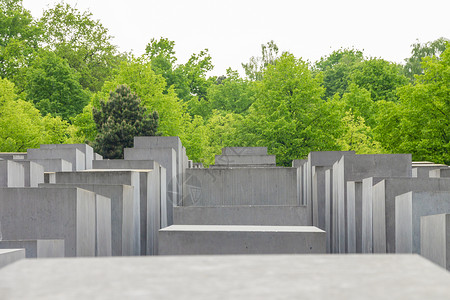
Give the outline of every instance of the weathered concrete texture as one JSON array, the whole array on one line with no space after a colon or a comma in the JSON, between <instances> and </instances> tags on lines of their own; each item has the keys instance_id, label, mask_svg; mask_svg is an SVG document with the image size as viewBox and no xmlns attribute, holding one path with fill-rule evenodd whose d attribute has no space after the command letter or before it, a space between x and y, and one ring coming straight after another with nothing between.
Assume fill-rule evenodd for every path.
<instances>
[{"instance_id":1,"label":"weathered concrete texture","mask_svg":"<svg viewBox=\"0 0 450 300\"><path fill-rule=\"evenodd\" d=\"M140 175L140 220L141 242L141 255L151 255L156 254L157 248L157 234L159 229L167 226L167 205L166 182L166 176L165 169L156 162L151 160L104 160L100 161L94 161L94 169L125 169L138 171Z\"/></svg>"},{"instance_id":2,"label":"weathered concrete texture","mask_svg":"<svg viewBox=\"0 0 450 300\"><path fill-rule=\"evenodd\" d=\"M49 258L64 257L64 240L60 239L52 240L4 240L0 241L0 249L25 249L26 258Z\"/></svg>"},{"instance_id":3,"label":"weathered concrete texture","mask_svg":"<svg viewBox=\"0 0 450 300\"><path fill-rule=\"evenodd\" d=\"M40 160L55 159L57 158L66 160L72 164L72 171L80 171L86 169L86 161L85 154L76 148L63 149L55 148L51 149L27 149L27 158L30 160ZM45 172L54 171L52 170L45 169L46 166L44 166Z\"/></svg>"},{"instance_id":4,"label":"weathered concrete texture","mask_svg":"<svg viewBox=\"0 0 450 300\"><path fill-rule=\"evenodd\" d=\"M395 228L396 246L395 248L397 253L416 253L420 254L420 218L423 216L446 213L450 213L450 192L411 192L400 195L395 198Z\"/></svg>"},{"instance_id":5,"label":"weathered concrete texture","mask_svg":"<svg viewBox=\"0 0 450 300\"><path fill-rule=\"evenodd\" d=\"M96 198L94 193L78 188L45 189L39 188L0 188L0 215L3 239L8 240L37 239L65 239L65 256L69 257L80 256L95 256L96 224Z\"/></svg>"},{"instance_id":6,"label":"weathered concrete texture","mask_svg":"<svg viewBox=\"0 0 450 300\"><path fill-rule=\"evenodd\" d=\"M134 241L139 238L133 230L133 201L134 187L129 185L96 184L84 183L74 183L72 184L42 184L38 186L43 187L66 188L76 186L83 189L88 190L111 199L111 232L112 256L128 256L133 255L133 246L136 242Z\"/></svg>"},{"instance_id":7,"label":"weathered concrete texture","mask_svg":"<svg viewBox=\"0 0 450 300\"><path fill-rule=\"evenodd\" d=\"M276 166L276 160L275 155L244 155L240 156L234 155L215 155L215 166L245 166L249 165L254 166Z\"/></svg>"},{"instance_id":8,"label":"weathered concrete texture","mask_svg":"<svg viewBox=\"0 0 450 300\"><path fill-rule=\"evenodd\" d=\"M326 253L326 233L318 228L310 226L243 226L235 225L231 226L211 225L173 225L160 230L159 235L159 255L200 255L205 254L209 255L226 254L291 254Z\"/></svg>"},{"instance_id":9,"label":"weathered concrete texture","mask_svg":"<svg viewBox=\"0 0 450 300\"><path fill-rule=\"evenodd\" d=\"M373 245L374 253L395 253L395 241L396 223L395 218L396 214L395 197L408 192L437 191L450 191L450 179L426 178L390 178L382 181L373 186Z\"/></svg>"},{"instance_id":10,"label":"weathered concrete texture","mask_svg":"<svg viewBox=\"0 0 450 300\"><path fill-rule=\"evenodd\" d=\"M450 271L450 214L440 214L438 215L422 216L420 223L421 255L424 257Z\"/></svg>"},{"instance_id":11,"label":"weathered concrete texture","mask_svg":"<svg viewBox=\"0 0 450 300\"><path fill-rule=\"evenodd\" d=\"M42 144L41 146L40 144L40 149L77 149L83 153L85 157L85 169L92 169L92 162L94 159L94 152L92 147L86 144Z\"/></svg>"},{"instance_id":12,"label":"weathered concrete texture","mask_svg":"<svg viewBox=\"0 0 450 300\"><path fill-rule=\"evenodd\" d=\"M267 149L267 147L226 147L222 148L222 155L231 156L244 156L249 155L247 156L262 155L266 155L268 154Z\"/></svg>"},{"instance_id":13,"label":"weathered concrete texture","mask_svg":"<svg viewBox=\"0 0 450 300\"><path fill-rule=\"evenodd\" d=\"M206 207L174 207L174 225L255 225L278 226L307 226L306 210L306 206L228 206Z\"/></svg>"},{"instance_id":14,"label":"weathered concrete texture","mask_svg":"<svg viewBox=\"0 0 450 300\"><path fill-rule=\"evenodd\" d=\"M58 159L54 158L56 159L37 159L29 160L43 166L44 170L44 172L57 172L72 171L73 169L72 163L64 159Z\"/></svg>"},{"instance_id":15,"label":"weathered concrete texture","mask_svg":"<svg viewBox=\"0 0 450 300\"><path fill-rule=\"evenodd\" d=\"M185 192L183 203L184 206L229 206L236 205L240 206L245 205L284 205L297 206L296 168L276 168L234 168L200 169L189 169L186 171Z\"/></svg>"},{"instance_id":16,"label":"weathered concrete texture","mask_svg":"<svg viewBox=\"0 0 450 300\"><path fill-rule=\"evenodd\" d=\"M0 249L0 269L8 265L25 258L25 249ZM4 294L2 290L2 299L4 295Z\"/></svg>"},{"instance_id":17,"label":"weathered concrete texture","mask_svg":"<svg viewBox=\"0 0 450 300\"><path fill-rule=\"evenodd\" d=\"M429 177L432 178L449 178L450 176L450 168L446 168L448 169L434 169L429 171Z\"/></svg>"},{"instance_id":18,"label":"weathered concrete texture","mask_svg":"<svg viewBox=\"0 0 450 300\"><path fill-rule=\"evenodd\" d=\"M433 170L440 169L448 169L450 168L446 165L440 164L427 164L425 165L417 165L412 168L412 177L417 178L429 178L429 172Z\"/></svg>"},{"instance_id":19,"label":"weathered concrete texture","mask_svg":"<svg viewBox=\"0 0 450 300\"><path fill-rule=\"evenodd\" d=\"M252 256L215 256L108 258L95 259L22 260L0 270L0 288L3 300L22 299L64 299L68 300L91 299L105 300L116 299L195 299L199 300L222 299L254 300L269 299L337 299L355 300L366 299L414 300L431 299L447 299L450 292L450 276L448 272L423 258L416 255L347 255L343 256L325 255L254 255Z\"/></svg>"},{"instance_id":20,"label":"weathered concrete texture","mask_svg":"<svg viewBox=\"0 0 450 300\"><path fill-rule=\"evenodd\" d=\"M373 155L344 155L338 162L333 165L333 174L338 179L333 181L333 193L336 193L337 215L337 225L338 245L339 253L355 252L356 250L351 242L350 246L348 237L350 233L348 225L348 214L355 214L351 210L357 205L353 204L348 205L347 200L347 181L362 181L362 179L369 177L381 177L411 176L411 154L375 154Z\"/></svg>"},{"instance_id":21,"label":"weathered concrete texture","mask_svg":"<svg viewBox=\"0 0 450 300\"><path fill-rule=\"evenodd\" d=\"M132 211L133 221L133 227L132 232L134 244L132 250L133 255L140 255L140 178L139 172L126 170L88 170L90 171L76 172L56 172L56 183L64 183L75 184L82 183L86 184L129 185L133 187L133 206Z\"/></svg>"},{"instance_id":22,"label":"weathered concrete texture","mask_svg":"<svg viewBox=\"0 0 450 300\"><path fill-rule=\"evenodd\" d=\"M41 165L35 162L27 160L15 160L15 162L20 164L23 166L24 170L24 186L27 187L38 187L39 182L40 183L44 183L44 167Z\"/></svg>"},{"instance_id":23,"label":"weathered concrete texture","mask_svg":"<svg viewBox=\"0 0 450 300\"><path fill-rule=\"evenodd\" d=\"M373 186L379 182L389 177L370 177L362 180L362 213L361 232L361 244L362 242L361 251L363 253L373 253L373 190Z\"/></svg>"},{"instance_id":24,"label":"weathered concrete texture","mask_svg":"<svg viewBox=\"0 0 450 300\"><path fill-rule=\"evenodd\" d=\"M25 187L25 174L24 167L20 164L11 160L0 160L0 187Z\"/></svg>"},{"instance_id":25,"label":"weathered concrete texture","mask_svg":"<svg viewBox=\"0 0 450 300\"><path fill-rule=\"evenodd\" d=\"M177 163L177 154L173 148L138 149L134 148L124 148L124 154L125 160L136 160L140 161L145 160L153 160L159 163L163 167L165 168L166 174L166 202L165 206L167 207L167 224L173 224L173 211L172 207L176 206L182 202L182 198L178 198L182 195L178 193L179 189L178 188Z\"/></svg>"}]
</instances>

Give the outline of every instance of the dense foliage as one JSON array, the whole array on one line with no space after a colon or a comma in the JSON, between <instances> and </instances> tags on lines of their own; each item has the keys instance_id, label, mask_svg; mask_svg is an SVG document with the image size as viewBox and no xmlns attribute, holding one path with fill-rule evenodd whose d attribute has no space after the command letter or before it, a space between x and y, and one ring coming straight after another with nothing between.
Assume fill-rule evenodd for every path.
<instances>
[{"instance_id":1,"label":"dense foliage","mask_svg":"<svg viewBox=\"0 0 450 300\"><path fill-rule=\"evenodd\" d=\"M277 164L289 165L291 160L305 157L310 151L331 150L354 150L358 153L413 153L413 160L429 160L438 163L450 163L450 42L444 38L424 43L416 42L412 45L411 56L402 65L374 57L366 57L362 51L355 49L339 49L313 63L297 58L294 54L281 51L273 40L261 46L261 53L242 63L242 77L237 70L228 69L222 76L208 76L214 65L207 48L194 54L185 62L178 62L174 42L166 38L151 39L141 57L119 52L106 28L89 12L83 12L63 1L45 10L41 19L35 19L19 0L0 0L0 151L24 151L41 143L89 143L107 157L122 157L122 148L132 146L132 135L157 134L180 137L189 157L207 165L214 162L214 157L224 146L266 146L271 154L277 154Z\"/></svg>"}]
</instances>

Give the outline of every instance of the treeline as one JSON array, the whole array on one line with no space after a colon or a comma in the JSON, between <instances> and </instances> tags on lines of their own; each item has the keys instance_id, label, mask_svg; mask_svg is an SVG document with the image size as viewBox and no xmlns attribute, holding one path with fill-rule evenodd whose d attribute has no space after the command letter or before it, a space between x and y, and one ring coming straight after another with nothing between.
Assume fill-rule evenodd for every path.
<instances>
[{"instance_id":1,"label":"treeline","mask_svg":"<svg viewBox=\"0 0 450 300\"><path fill-rule=\"evenodd\" d=\"M137 100L158 123L157 134L180 137L189 157L195 161L211 164L223 146L267 146L271 154L276 154L279 165L288 165L292 159L305 157L310 151L341 150L354 150L358 153L413 153L413 160L426 160L450 164L450 47L447 39L443 38L423 44L418 42L412 45L411 56L401 65L380 58L366 57L363 52L356 49L339 49L313 63L309 63L287 52L281 52L273 41L261 46L261 54L242 64L246 77L241 77L237 71L229 69L223 76L207 76L213 68L212 58L206 50L193 54L187 62L178 62L174 49L175 43L164 38L150 40L143 55L139 56L119 52L106 28L88 12L83 12L63 2L45 11L42 18L34 19L19 0L0 0L0 151L25 151L45 143L89 143L102 153L104 144L99 141L99 120L108 123L108 115L94 118L93 110L98 111L119 86L121 91L131 90L136 96L114 93L110 97Z\"/></svg>"}]
</instances>

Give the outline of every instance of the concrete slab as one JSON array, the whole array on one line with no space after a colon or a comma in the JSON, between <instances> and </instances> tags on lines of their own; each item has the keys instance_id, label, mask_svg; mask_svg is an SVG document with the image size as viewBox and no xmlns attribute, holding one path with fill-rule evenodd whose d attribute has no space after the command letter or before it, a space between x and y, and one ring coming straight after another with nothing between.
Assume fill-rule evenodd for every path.
<instances>
[{"instance_id":1,"label":"concrete slab","mask_svg":"<svg viewBox=\"0 0 450 300\"><path fill-rule=\"evenodd\" d=\"M69 257L82 256L94 256L96 239L96 213L95 209L96 203L95 193L77 188L45 189L38 188L0 188L0 214L2 235L4 240L50 239L64 239L65 245L65 256Z\"/></svg>"},{"instance_id":2,"label":"concrete slab","mask_svg":"<svg viewBox=\"0 0 450 300\"><path fill-rule=\"evenodd\" d=\"M0 187L25 187L25 173L24 168L21 164L11 160L2 160L0 163Z\"/></svg>"},{"instance_id":3,"label":"concrete slab","mask_svg":"<svg viewBox=\"0 0 450 300\"><path fill-rule=\"evenodd\" d=\"M429 177L432 178L450 178L450 169L448 168L446 169L434 169L429 171Z\"/></svg>"},{"instance_id":4,"label":"concrete slab","mask_svg":"<svg viewBox=\"0 0 450 300\"><path fill-rule=\"evenodd\" d=\"M25 258L25 249L0 249L0 269L8 265L18 261Z\"/></svg>"},{"instance_id":5,"label":"concrete slab","mask_svg":"<svg viewBox=\"0 0 450 300\"><path fill-rule=\"evenodd\" d=\"M412 169L412 177L417 178L429 178L429 172L433 170L440 169L448 169L450 170L448 166L447 165L439 164L428 164L424 165L415 165Z\"/></svg>"},{"instance_id":6,"label":"concrete slab","mask_svg":"<svg viewBox=\"0 0 450 300\"><path fill-rule=\"evenodd\" d=\"M276 159L275 155L244 155L240 156L234 155L215 155L215 166L227 166L231 167L236 166L248 166L246 165L255 166L276 166Z\"/></svg>"},{"instance_id":7,"label":"concrete slab","mask_svg":"<svg viewBox=\"0 0 450 300\"><path fill-rule=\"evenodd\" d=\"M57 172L72 171L73 169L72 163L66 160L62 159L54 158L56 159L34 159L29 161L31 161L41 165L44 168L44 172Z\"/></svg>"},{"instance_id":8,"label":"concrete slab","mask_svg":"<svg viewBox=\"0 0 450 300\"><path fill-rule=\"evenodd\" d=\"M40 183L44 183L44 167L41 165L35 162L27 160L15 160L15 162L20 164L23 166L24 170L24 186L27 187L38 187L39 182Z\"/></svg>"},{"instance_id":9,"label":"concrete slab","mask_svg":"<svg viewBox=\"0 0 450 300\"><path fill-rule=\"evenodd\" d=\"M307 211L305 206L228 206L206 207L174 207L174 225L255 225L278 226L308 226L306 213Z\"/></svg>"},{"instance_id":10,"label":"concrete slab","mask_svg":"<svg viewBox=\"0 0 450 300\"><path fill-rule=\"evenodd\" d=\"M25 249L25 254L26 258L49 258L64 257L64 240L60 239L54 240L0 240L0 249Z\"/></svg>"},{"instance_id":11,"label":"concrete slab","mask_svg":"<svg viewBox=\"0 0 450 300\"><path fill-rule=\"evenodd\" d=\"M23 158L21 159L26 159L27 152L0 152L0 160L9 160L20 159L21 156Z\"/></svg>"},{"instance_id":12,"label":"concrete slab","mask_svg":"<svg viewBox=\"0 0 450 300\"><path fill-rule=\"evenodd\" d=\"M222 155L231 156L245 156L262 155L266 155L268 154L267 149L267 147L226 147L222 148Z\"/></svg>"},{"instance_id":13,"label":"concrete slab","mask_svg":"<svg viewBox=\"0 0 450 300\"><path fill-rule=\"evenodd\" d=\"M39 149L77 149L83 153L85 157L85 169L92 169L92 162L94 159L94 152L92 147L86 144L41 144Z\"/></svg>"},{"instance_id":14,"label":"concrete slab","mask_svg":"<svg viewBox=\"0 0 450 300\"><path fill-rule=\"evenodd\" d=\"M450 214L437 214L439 215L422 216L420 223L421 255L433 262L450 271Z\"/></svg>"},{"instance_id":15,"label":"concrete slab","mask_svg":"<svg viewBox=\"0 0 450 300\"><path fill-rule=\"evenodd\" d=\"M443 191L450 191L450 179L428 178L390 178L382 181L373 186L373 245L374 253L395 253L396 227L396 223L395 219L396 215L395 197L408 192Z\"/></svg>"},{"instance_id":16,"label":"concrete slab","mask_svg":"<svg viewBox=\"0 0 450 300\"><path fill-rule=\"evenodd\" d=\"M305 203L306 199L303 199L303 191L305 187L303 185L303 173L304 165L308 162L306 161L308 160L305 159L301 160L293 160L292 163L292 167L297 169L297 203L300 205L306 205Z\"/></svg>"},{"instance_id":17,"label":"concrete slab","mask_svg":"<svg viewBox=\"0 0 450 300\"><path fill-rule=\"evenodd\" d=\"M371 299L413 300L432 299L447 299L450 292L450 274L443 269L417 255L347 255L343 256L327 255L255 255L251 256L198 256L180 257L176 256L156 257L110 258L39 260L23 260L0 270L2 298L6 300L15 299L99 299L199 299L242 299L249 300L272 299L343 299L350 300Z\"/></svg>"},{"instance_id":18,"label":"concrete slab","mask_svg":"<svg viewBox=\"0 0 450 300\"><path fill-rule=\"evenodd\" d=\"M400 195L395 198L395 226L396 246L395 248L397 253L415 253L420 254L420 218L423 216L446 213L450 213L450 192L439 192L432 191L428 192L411 192Z\"/></svg>"},{"instance_id":19,"label":"concrete slab","mask_svg":"<svg viewBox=\"0 0 450 300\"><path fill-rule=\"evenodd\" d=\"M318 228L310 226L246 226L234 225L230 226L214 225L172 225L159 231L159 255L199 255L206 254L210 255L225 254L290 254L325 253L326 249L326 233Z\"/></svg>"},{"instance_id":20,"label":"concrete slab","mask_svg":"<svg viewBox=\"0 0 450 300\"><path fill-rule=\"evenodd\" d=\"M63 149L55 148L50 149L27 149L27 158L30 160L36 160L59 159L64 159L72 164L72 171L80 171L86 169L86 158L84 153L79 150L75 148ZM44 166L45 172L54 171L52 170L45 169L46 166Z\"/></svg>"}]
</instances>

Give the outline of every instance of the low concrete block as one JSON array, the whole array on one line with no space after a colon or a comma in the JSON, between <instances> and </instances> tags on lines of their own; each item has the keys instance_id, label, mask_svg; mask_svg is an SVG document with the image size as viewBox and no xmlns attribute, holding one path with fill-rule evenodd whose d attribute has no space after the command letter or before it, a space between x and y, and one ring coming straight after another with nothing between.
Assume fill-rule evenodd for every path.
<instances>
[{"instance_id":1,"label":"low concrete block","mask_svg":"<svg viewBox=\"0 0 450 300\"><path fill-rule=\"evenodd\" d=\"M0 160L0 187L25 187L25 173L24 168L21 164L11 160Z\"/></svg>"},{"instance_id":2,"label":"low concrete block","mask_svg":"<svg viewBox=\"0 0 450 300\"><path fill-rule=\"evenodd\" d=\"M55 158L56 159L34 159L29 161L31 161L41 165L44 169L44 172L59 172L72 171L73 169L72 163L68 161L63 159L59 159Z\"/></svg>"},{"instance_id":3,"label":"low concrete block","mask_svg":"<svg viewBox=\"0 0 450 300\"><path fill-rule=\"evenodd\" d=\"M412 169L412 177L417 178L430 178L430 171L438 169L448 169L450 168L446 165L440 164L428 164L424 165L415 165Z\"/></svg>"},{"instance_id":4,"label":"low concrete block","mask_svg":"<svg viewBox=\"0 0 450 300\"><path fill-rule=\"evenodd\" d=\"M395 197L408 192L445 191L450 191L450 179L428 178L390 178L382 181L373 186L373 245L374 253L396 253L396 212Z\"/></svg>"},{"instance_id":5,"label":"low concrete block","mask_svg":"<svg viewBox=\"0 0 450 300\"><path fill-rule=\"evenodd\" d=\"M27 158L30 160L36 160L59 159L64 159L72 164L72 171L80 171L86 169L86 161L85 154L76 148L62 149L56 148L51 149L27 149ZM52 170L47 170L44 165L45 172L54 171Z\"/></svg>"},{"instance_id":6,"label":"low concrete block","mask_svg":"<svg viewBox=\"0 0 450 300\"><path fill-rule=\"evenodd\" d=\"M210 255L223 254L287 254L326 253L326 236L325 232L315 227L309 226L231 226L209 225L172 225L159 231L159 255L197 255L206 254Z\"/></svg>"},{"instance_id":7,"label":"low concrete block","mask_svg":"<svg viewBox=\"0 0 450 300\"><path fill-rule=\"evenodd\" d=\"M246 165L255 166L276 166L276 159L275 155L244 155L240 156L234 155L215 155L215 166L227 166L231 167L236 166L248 166Z\"/></svg>"},{"instance_id":8,"label":"low concrete block","mask_svg":"<svg viewBox=\"0 0 450 300\"><path fill-rule=\"evenodd\" d=\"M0 249L0 269L4 267L17 261L25 258L25 249Z\"/></svg>"},{"instance_id":9,"label":"low concrete block","mask_svg":"<svg viewBox=\"0 0 450 300\"><path fill-rule=\"evenodd\" d=\"M449 178L450 176L450 169L448 168L446 169L434 169L429 171L429 177L432 178Z\"/></svg>"},{"instance_id":10,"label":"low concrete block","mask_svg":"<svg viewBox=\"0 0 450 300\"><path fill-rule=\"evenodd\" d=\"M42 144L41 146L40 144L40 149L77 149L83 153L85 157L85 169L92 169L92 162L94 159L94 152L92 147L86 144Z\"/></svg>"},{"instance_id":11,"label":"low concrete block","mask_svg":"<svg viewBox=\"0 0 450 300\"><path fill-rule=\"evenodd\" d=\"M223 148L222 149L222 155L231 156L242 156L267 155L267 147L225 147Z\"/></svg>"},{"instance_id":12,"label":"low concrete block","mask_svg":"<svg viewBox=\"0 0 450 300\"><path fill-rule=\"evenodd\" d=\"M65 256L69 257L82 256L94 256L96 239L96 202L95 193L77 188L45 189L38 188L0 188L0 214L2 235L4 240L53 239L64 239L65 245Z\"/></svg>"},{"instance_id":13,"label":"low concrete block","mask_svg":"<svg viewBox=\"0 0 450 300\"><path fill-rule=\"evenodd\" d=\"M307 208L304 206L228 206L206 207L174 207L174 225L254 225L277 226L307 226Z\"/></svg>"},{"instance_id":14,"label":"low concrete block","mask_svg":"<svg viewBox=\"0 0 450 300\"><path fill-rule=\"evenodd\" d=\"M65 250L64 249L64 240L60 239L55 240L4 240L0 241L0 249L25 249L26 258L49 258L64 257Z\"/></svg>"},{"instance_id":15,"label":"low concrete block","mask_svg":"<svg viewBox=\"0 0 450 300\"><path fill-rule=\"evenodd\" d=\"M420 223L421 255L424 257L450 271L450 214L437 214L439 215L422 216Z\"/></svg>"},{"instance_id":16,"label":"low concrete block","mask_svg":"<svg viewBox=\"0 0 450 300\"><path fill-rule=\"evenodd\" d=\"M395 198L395 210L396 214L395 219L396 241L396 253L416 253L420 254L420 218L424 216L445 213L450 213L450 192L411 192L400 195Z\"/></svg>"},{"instance_id":17,"label":"low concrete block","mask_svg":"<svg viewBox=\"0 0 450 300\"><path fill-rule=\"evenodd\" d=\"M16 160L14 161L22 165L24 169L24 186L27 187L38 187L39 182L40 183L44 183L44 167L38 163L27 160Z\"/></svg>"}]
</instances>

